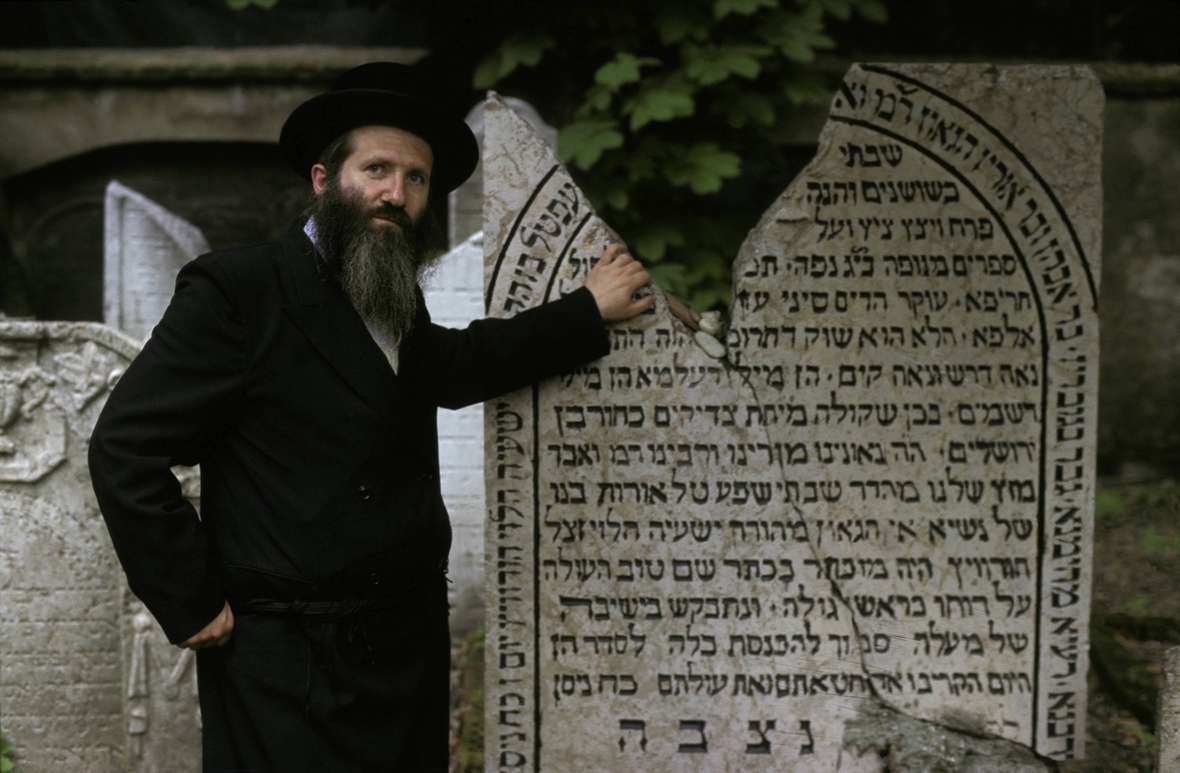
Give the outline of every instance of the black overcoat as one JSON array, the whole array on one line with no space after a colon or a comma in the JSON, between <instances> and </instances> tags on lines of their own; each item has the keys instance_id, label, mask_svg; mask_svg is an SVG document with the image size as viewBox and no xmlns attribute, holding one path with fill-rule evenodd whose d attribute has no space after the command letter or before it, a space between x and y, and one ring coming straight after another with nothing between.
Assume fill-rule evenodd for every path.
<instances>
[{"instance_id":1,"label":"black overcoat","mask_svg":"<svg viewBox=\"0 0 1180 773\"><path fill-rule=\"evenodd\" d=\"M415 331L402 343L397 376L337 284L320 269L311 243L297 223L277 242L203 255L182 269L169 310L110 395L90 442L90 468L98 501L132 591L147 605L173 644L191 637L217 616L227 598L235 609L235 631L228 646L198 652L206 770L429 770L445 768L448 643L444 580L440 568L450 546L450 526L439 488L436 411L486 400L602 356L610 345L593 298L585 288L508 320L479 320L461 332L432 325L422 303ZM253 599L332 601L359 595L382 595L388 602L382 610L342 624L308 624L308 617L252 613L247 602ZM201 465L201 515L184 499L171 465Z\"/></svg>"}]
</instances>

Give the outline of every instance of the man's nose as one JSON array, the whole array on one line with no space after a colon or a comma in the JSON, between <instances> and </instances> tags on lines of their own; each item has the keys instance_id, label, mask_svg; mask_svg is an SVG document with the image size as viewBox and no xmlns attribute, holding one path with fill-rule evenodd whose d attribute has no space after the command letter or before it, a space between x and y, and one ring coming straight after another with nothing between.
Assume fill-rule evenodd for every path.
<instances>
[{"instance_id":1,"label":"man's nose","mask_svg":"<svg viewBox=\"0 0 1180 773\"><path fill-rule=\"evenodd\" d=\"M381 201L397 207L403 207L405 204L405 182L403 176L398 174L394 174L389 177L382 189L381 194Z\"/></svg>"}]
</instances>

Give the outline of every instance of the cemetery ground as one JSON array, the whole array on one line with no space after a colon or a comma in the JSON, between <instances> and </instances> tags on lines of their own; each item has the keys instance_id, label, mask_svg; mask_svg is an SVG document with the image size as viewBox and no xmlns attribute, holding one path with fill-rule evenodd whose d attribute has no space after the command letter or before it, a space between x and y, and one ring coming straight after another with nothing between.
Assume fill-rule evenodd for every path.
<instances>
[{"instance_id":1,"label":"cemetery ground","mask_svg":"<svg viewBox=\"0 0 1180 773\"><path fill-rule=\"evenodd\" d=\"M1085 759L1059 764L1060 773L1147 773L1152 770L1156 700L1161 677L1163 654L1168 647L1180 645L1180 481L1159 479L1139 482L1104 482L1096 498L1094 564L1091 630L1091 660ZM477 773L483 770L483 629L453 641L451 773Z\"/></svg>"}]
</instances>

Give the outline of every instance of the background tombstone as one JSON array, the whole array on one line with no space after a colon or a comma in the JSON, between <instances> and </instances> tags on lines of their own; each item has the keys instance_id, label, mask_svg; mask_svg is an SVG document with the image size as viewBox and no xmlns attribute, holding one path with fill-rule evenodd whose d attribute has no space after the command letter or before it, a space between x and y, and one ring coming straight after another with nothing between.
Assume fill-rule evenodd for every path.
<instances>
[{"instance_id":1,"label":"background tombstone","mask_svg":"<svg viewBox=\"0 0 1180 773\"><path fill-rule=\"evenodd\" d=\"M20 771L197 771L200 765L200 748L192 670L177 669L183 662L129 593L93 497L86 462L86 445L107 394L138 350L138 342L96 323L0 322L0 531L4 536L0 561L0 723L15 746Z\"/></svg>"},{"instance_id":2,"label":"background tombstone","mask_svg":"<svg viewBox=\"0 0 1180 773\"><path fill-rule=\"evenodd\" d=\"M104 207L104 322L139 341L146 340L166 309L174 291L176 275L185 264L201 254L210 251L210 246L198 228L135 191L113 180L106 187Z\"/></svg>"},{"instance_id":3,"label":"background tombstone","mask_svg":"<svg viewBox=\"0 0 1180 773\"><path fill-rule=\"evenodd\" d=\"M485 597L484 591L483 534L485 514L482 429L483 425L483 405L477 404L455 411L441 411L438 415L440 483L452 526L453 540L449 558L449 578L448 595L451 629L456 632L471 630L483 624ZM482 231L470 236L439 259L423 291L433 323L460 328L484 316L482 304Z\"/></svg>"},{"instance_id":4,"label":"background tombstone","mask_svg":"<svg viewBox=\"0 0 1180 773\"><path fill-rule=\"evenodd\" d=\"M875 702L945 726L1020 743L1057 760L1083 754L1095 436L1102 90L1086 68L965 65L857 65L850 70L834 100L816 159L769 209L735 260L735 296L723 360L709 359L658 293L655 311L612 328L613 353L585 368L489 404L486 427L489 510L486 759L497 768L595 770L628 764L646 770L765 770L769 762L795 770L877 769L877 758L849 756L844 728ZM485 300L491 316L508 316L579 286L610 236L549 150L500 101L485 109Z\"/></svg>"}]
</instances>

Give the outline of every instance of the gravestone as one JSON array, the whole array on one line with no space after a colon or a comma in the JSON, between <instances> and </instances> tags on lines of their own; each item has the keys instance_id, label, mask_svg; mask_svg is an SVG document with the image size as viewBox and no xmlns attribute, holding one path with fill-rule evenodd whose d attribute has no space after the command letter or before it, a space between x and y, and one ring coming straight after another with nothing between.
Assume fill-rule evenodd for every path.
<instances>
[{"instance_id":1,"label":"gravestone","mask_svg":"<svg viewBox=\"0 0 1180 773\"><path fill-rule=\"evenodd\" d=\"M445 410L438 413L440 484L451 523L453 539L449 559L448 601L450 605L450 624L453 632L469 631L483 624L485 599L484 594L483 530L485 513L482 429L483 425L483 404L475 404L459 410ZM472 321L483 317L482 292L482 233L476 232L437 260L423 292L433 323L455 328L465 327Z\"/></svg>"},{"instance_id":2,"label":"gravestone","mask_svg":"<svg viewBox=\"0 0 1180 773\"><path fill-rule=\"evenodd\" d=\"M0 564L0 724L15 747L17 768L23 772L196 771L200 768L200 743L192 653L171 647L144 608L128 591L92 492L86 461L88 440L109 391L138 350L138 342L97 323L0 322Z\"/></svg>"},{"instance_id":3,"label":"gravestone","mask_svg":"<svg viewBox=\"0 0 1180 773\"><path fill-rule=\"evenodd\" d=\"M483 180L483 170L481 162L466 181L448 195L448 243L454 248L482 228ZM546 123L534 106L522 99L514 97L506 97L502 100L528 123L552 148L557 149L558 133L556 128ZM466 116L465 121L471 129L482 150L484 134L483 102L474 105Z\"/></svg>"},{"instance_id":4,"label":"gravestone","mask_svg":"<svg viewBox=\"0 0 1180 773\"><path fill-rule=\"evenodd\" d=\"M210 251L210 247L200 229L134 190L112 180L106 187L104 206L104 322L139 341L145 341L166 310L175 288L176 275L184 265L199 255Z\"/></svg>"},{"instance_id":5,"label":"gravestone","mask_svg":"<svg viewBox=\"0 0 1180 773\"><path fill-rule=\"evenodd\" d=\"M772 205L747 239L734 263L734 302L719 341L693 329L657 289L655 310L609 328L613 351L600 361L487 404L487 765L494 770L878 770L877 755L857 756L844 727L882 707L947 728L1013 742L1055 760L1082 756L1085 722L1096 398L1102 89L1083 67L995 67L984 65L856 65L833 99L816 158ZM489 315L506 317L577 288L612 236L554 156L499 99L485 107L485 303Z\"/></svg>"}]
</instances>

